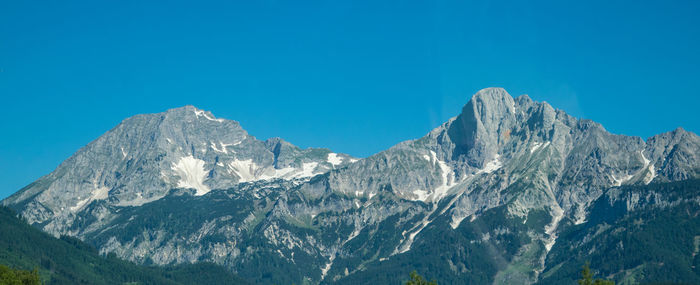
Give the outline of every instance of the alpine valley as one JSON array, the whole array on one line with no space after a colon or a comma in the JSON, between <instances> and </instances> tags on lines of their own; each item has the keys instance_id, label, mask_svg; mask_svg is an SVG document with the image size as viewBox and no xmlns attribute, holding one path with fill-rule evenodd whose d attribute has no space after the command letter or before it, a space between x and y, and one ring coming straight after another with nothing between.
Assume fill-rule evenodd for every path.
<instances>
[{"instance_id":1,"label":"alpine valley","mask_svg":"<svg viewBox=\"0 0 700 285\"><path fill-rule=\"evenodd\" d=\"M278 138L261 141L250 135L235 121L217 118L211 113L188 106L159 113L132 116L75 153L51 172L1 202L19 213L28 223L54 236L72 236L95 247L103 255L111 255L144 265L173 265L206 262L218 264L253 284L399 284L413 270L442 284L575 284L581 266L589 260L595 275L624 284L663 282L700 284L700 137L681 128L646 139L612 134L593 121L575 118L543 102L535 102L525 95L514 98L501 88L485 88L474 95L457 115L420 138L402 142L389 149L362 159L324 149L302 149Z\"/></svg>"}]
</instances>

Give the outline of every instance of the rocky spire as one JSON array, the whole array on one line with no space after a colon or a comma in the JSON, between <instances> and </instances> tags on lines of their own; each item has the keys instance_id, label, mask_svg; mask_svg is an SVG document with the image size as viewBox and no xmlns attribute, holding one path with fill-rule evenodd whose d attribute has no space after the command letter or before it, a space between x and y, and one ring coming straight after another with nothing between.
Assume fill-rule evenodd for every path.
<instances>
[{"instance_id":1,"label":"rocky spire","mask_svg":"<svg viewBox=\"0 0 700 285\"><path fill-rule=\"evenodd\" d=\"M455 145L453 157L465 156L469 162L478 164L483 163L484 159L495 155L503 140L507 139L510 135L510 131L515 123L515 104L513 98L503 88L488 88L478 91L463 108L461 113L450 127L448 133L451 140Z\"/></svg>"}]
</instances>

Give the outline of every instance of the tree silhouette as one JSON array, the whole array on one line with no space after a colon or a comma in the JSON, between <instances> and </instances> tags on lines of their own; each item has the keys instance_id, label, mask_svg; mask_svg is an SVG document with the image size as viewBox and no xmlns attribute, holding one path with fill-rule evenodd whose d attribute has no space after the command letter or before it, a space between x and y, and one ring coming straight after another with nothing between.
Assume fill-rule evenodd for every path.
<instances>
[{"instance_id":1,"label":"tree silhouette","mask_svg":"<svg viewBox=\"0 0 700 285\"><path fill-rule=\"evenodd\" d=\"M614 281L599 279L597 279L593 280L593 275L590 269L590 263L586 262L581 271L582 278L578 280L578 284L581 285L615 285Z\"/></svg>"},{"instance_id":2,"label":"tree silhouette","mask_svg":"<svg viewBox=\"0 0 700 285\"><path fill-rule=\"evenodd\" d=\"M405 285L437 285L437 282L434 280L429 282L426 280L421 276L420 276L415 270L410 273L410 280L406 281Z\"/></svg>"}]
</instances>

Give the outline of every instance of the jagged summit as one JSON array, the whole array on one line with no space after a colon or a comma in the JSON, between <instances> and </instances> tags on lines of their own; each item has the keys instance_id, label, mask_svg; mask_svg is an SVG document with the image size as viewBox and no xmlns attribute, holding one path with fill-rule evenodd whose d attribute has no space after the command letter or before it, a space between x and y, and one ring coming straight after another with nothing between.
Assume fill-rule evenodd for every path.
<instances>
[{"instance_id":1,"label":"jagged summit","mask_svg":"<svg viewBox=\"0 0 700 285\"><path fill-rule=\"evenodd\" d=\"M663 139L660 146L651 146L638 137L610 134L599 124L589 120L575 118L560 110L556 110L546 102L535 102L525 95L514 98L501 88L487 88L479 91L468 101L459 115L433 130L424 137L413 141L405 142L331 175L335 188L344 192L365 195L377 195L377 189L384 187L407 199L436 202L452 193L468 193L474 186L494 183L491 177L505 179L491 186L501 190L518 180L525 179L548 198L534 201L531 193L512 200L513 210L527 213L527 208L547 207L561 215L565 213L580 222L585 215L585 206L606 187L625 184L647 184L654 180L677 180L698 175L693 166L697 164L696 155L689 152L700 148L690 136L677 140ZM675 173L659 171L660 165L673 153L657 154L654 150L676 146L688 150L677 154L687 159L688 164L677 163ZM461 214L455 214L455 221L460 220Z\"/></svg>"},{"instance_id":2,"label":"jagged summit","mask_svg":"<svg viewBox=\"0 0 700 285\"><path fill-rule=\"evenodd\" d=\"M484 88L478 91L470 98L470 102L474 105L474 102L483 102L487 105L492 105L499 104L499 102L512 102L513 98L504 88L498 87L487 87L489 88Z\"/></svg>"},{"instance_id":3,"label":"jagged summit","mask_svg":"<svg viewBox=\"0 0 700 285\"><path fill-rule=\"evenodd\" d=\"M488 88L478 91L463 108L461 113L450 127L448 133L451 139L455 144L455 153L453 157L459 156L463 154L470 154L474 156L479 156L483 155L490 156L494 154L502 140L507 138L506 132L509 131L515 120L515 104L513 99L503 88Z\"/></svg>"},{"instance_id":4,"label":"jagged summit","mask_svg":"<svg viewBox=\"0 0 700 285\"><path fill-rule=\"evenodd\" d=\"M529 96L528 94L523 94L514 99L516 100L514 101L518 101L528 103L532 103L533 101ZM521 104L523 104L522 102Z\"/></svg>"},{"instance_id":5,"label":"jagged summit","mask_svg":"<svg viewBox=\"0 0 700 285\"><path fill-rule=\"evenodd\" d=\"M222 123L228 120L216 118L211 112L196 108L196 107L191 105L187 105L182 107L170 109L165 112L166 115L177 116L190 116L194 115L196 119L203 118L212 121Z\"/></svg>"},{"instance_id":6,"label":"jagged summit","mask_svg":"<svg viewBox=\"0 0 700 285\"><path fill-rule=\"evenodd\" d=\"M235 121L217 118L212 114L189 105L159 113L132 116L81 149L61 164L56 170L3 201L4 204L33 203L36 214L27 214L31 222L41 222L54 216L70 215L81 210L93 202L102 201L118 206L137 206L163 198L172 188L189 188L195 190L195 195L203 195L214 189L226 189L239 183L263 180L308 178L349 163L354 159L347 155L334 153L326 149L301 149L280 139L271 139L266 142L260 141L251 136Z\"/></svg>"}]
</instances>

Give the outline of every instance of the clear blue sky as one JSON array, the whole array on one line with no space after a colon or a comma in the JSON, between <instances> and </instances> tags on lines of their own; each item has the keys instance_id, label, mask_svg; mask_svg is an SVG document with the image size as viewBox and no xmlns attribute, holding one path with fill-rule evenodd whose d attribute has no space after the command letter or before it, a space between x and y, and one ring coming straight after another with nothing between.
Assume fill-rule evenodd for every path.
<instances>
[{"instance_id":1,"label":"clear blue sky","mask_svg":"<svg viewBox=\"0 0 700 285\"><path fill-rule=\"evenodd\" d=\"M254 136L264 139L278 135L301 147L324 147L362 157L387 148L400 141L419 137L457 113L473 93L484 87L501 86L514 95L526 93L578 117L593 119L615 133L646 137L680 127L698 133L700 124L697 114L700 98L700 1L484 1L478 4L465 1L234 1L181 3L177 1L4 1L0 1L0 142L0 199L49 172L75 151L133 114L158 112L188 104L211 111L218 117L238 120Z\"/></svg>"}]
</instances>

